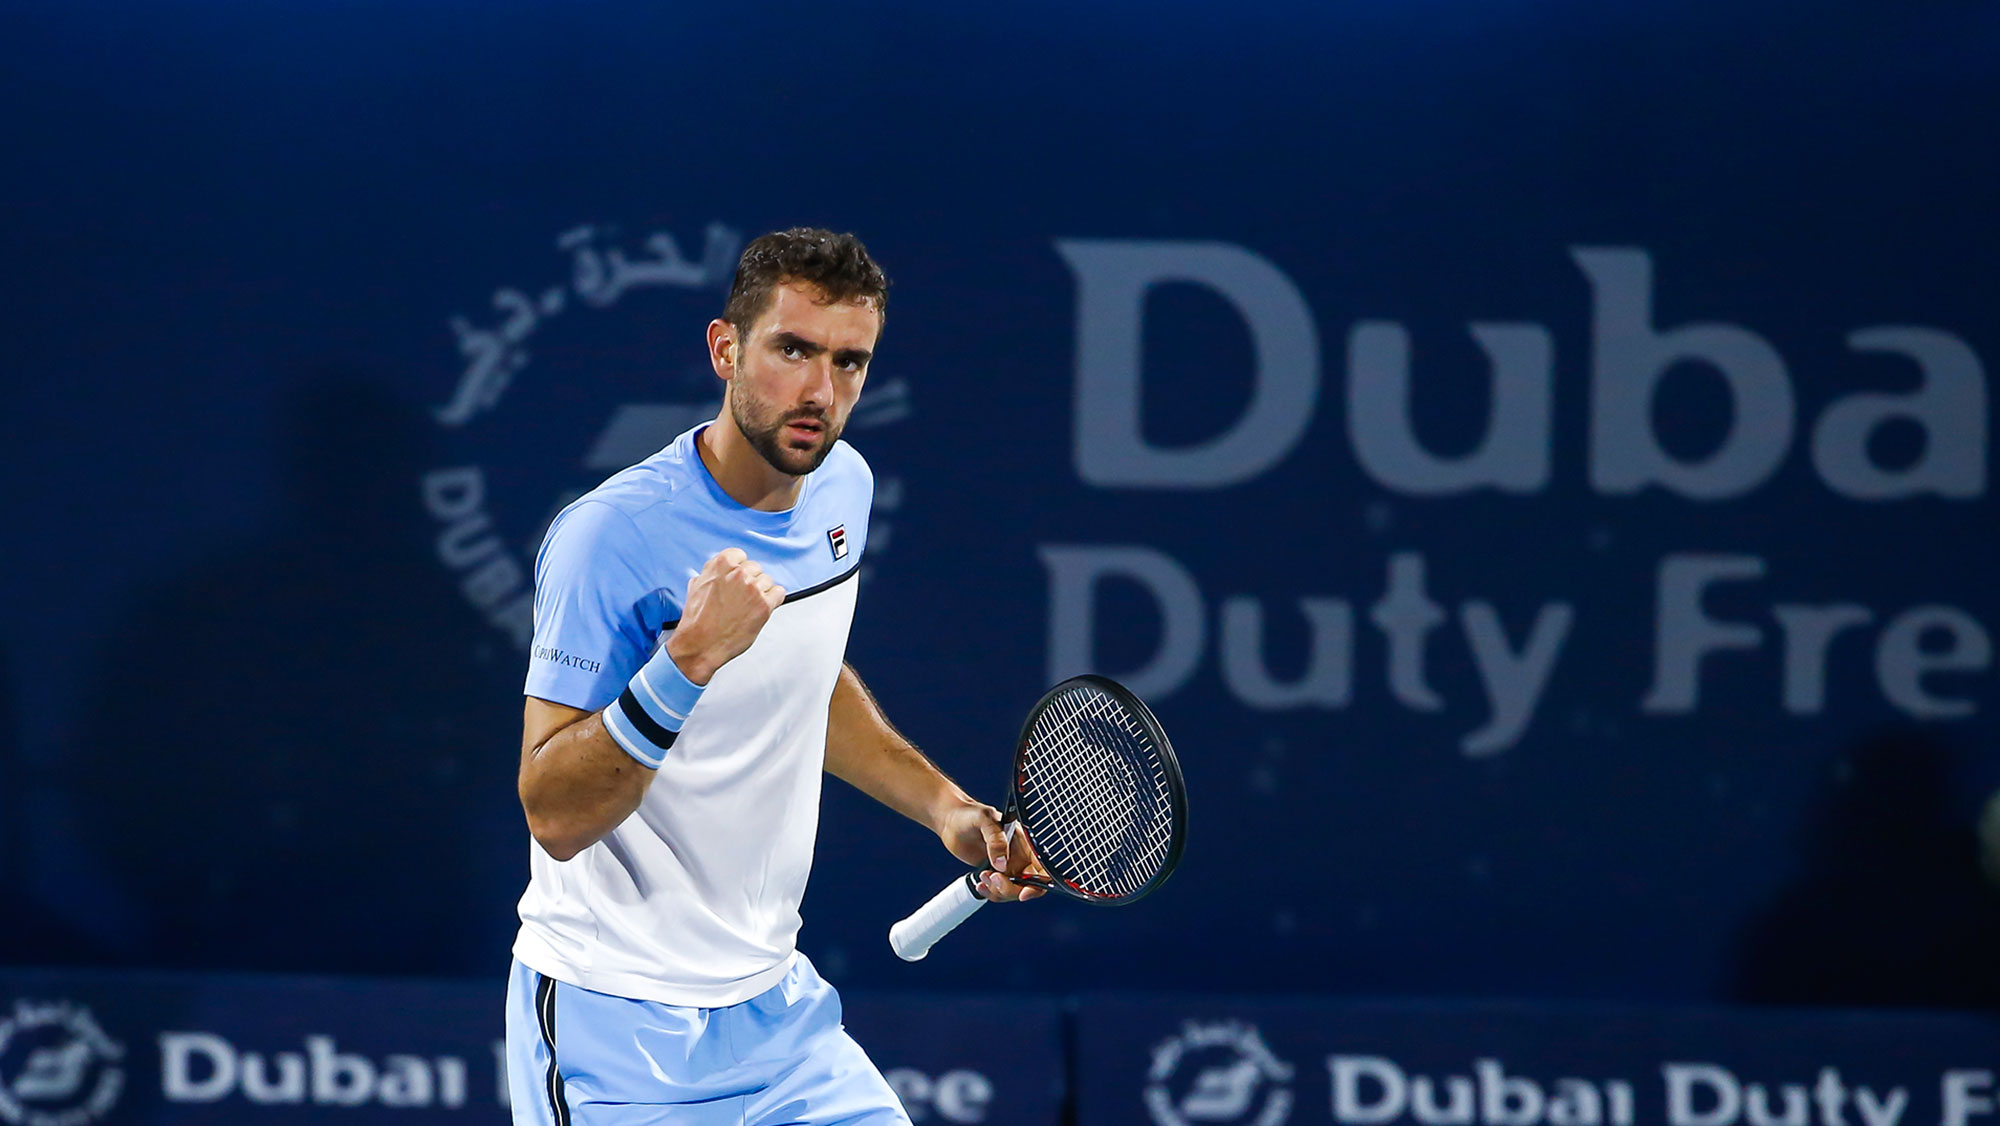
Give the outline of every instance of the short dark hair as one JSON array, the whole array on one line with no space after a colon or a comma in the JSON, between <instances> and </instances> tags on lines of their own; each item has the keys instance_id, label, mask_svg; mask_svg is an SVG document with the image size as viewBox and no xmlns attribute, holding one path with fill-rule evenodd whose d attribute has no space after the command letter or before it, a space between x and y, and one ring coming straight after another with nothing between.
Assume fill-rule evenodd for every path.
<instances>
[{"instance_id":1,"label":"short dark hair","mask_svg":"<svg viewBox=\"0 0 2000 1126\"><path fill-rule=\"evenodd\" d=\"M872 299L878 314L885 316L888 279L856 235L802 227L766 234L752 241L741 255L723 317L745 334L758 316L769 308L773 289L783 282L806 282L822 290L828 304L863 298Z\"/></svg>"}]
</instances>

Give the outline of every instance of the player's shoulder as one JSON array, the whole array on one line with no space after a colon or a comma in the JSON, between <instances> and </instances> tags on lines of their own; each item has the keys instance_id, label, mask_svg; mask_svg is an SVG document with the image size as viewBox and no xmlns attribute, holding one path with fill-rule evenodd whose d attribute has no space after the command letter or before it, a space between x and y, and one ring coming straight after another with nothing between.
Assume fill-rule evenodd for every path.
<instances>
[{"instance_id":1,"label":"player's shoulder","mask_svg":"<svg viewBox=\"0 0 2000 1126\"><path fill-rule=\"evenodd\" d=\"M672 504L679 498L701 494L700 466L693 439L697 431L691 430L654 455L611 476L580 497L576 503L591 502L623 514L635 521L641 521L646 514L664 504Z\"/></svg>"},{"instance_id":2,"label":"player's shoulder","mask_svg":"<svg viewBox=\"0 0 2000 1126\"><path fill-rule=\"evenodd\" d=\"M646 537L645 528L655 522L663 505L671 507L677 497L683 497L699 483L691 476L688 461L691 454L688 434L644 461L617 472L566 505L551 524L550 536L639 545Z\"/></svg>"},{"instance_id":3,"label":"player's shoulder","mask_svg":"<svg viewBox=\"0 0 2000 1126\"><path fill-rule=\"evenodd\" d=\"M594 491L567 504L551 521L537 556L538 574L551 566L570 567L590 567L607 560L636 558L643 554L644 540L631 513L613 499L597 496Z\"/></svg>"}]
</instances>

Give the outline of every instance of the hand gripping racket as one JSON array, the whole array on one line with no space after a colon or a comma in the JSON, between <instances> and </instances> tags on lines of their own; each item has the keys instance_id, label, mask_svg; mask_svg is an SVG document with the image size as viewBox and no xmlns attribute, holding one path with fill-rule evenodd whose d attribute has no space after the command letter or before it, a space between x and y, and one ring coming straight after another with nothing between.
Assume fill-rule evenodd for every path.
<instances>
[{"instance_id":1,"label":"hand gripping racket","mask_svg":"<svg viewBox=\"0 0 2000 1126\"><path fill-rule=\"evenodd\" d=\"M1118 682L1088 674L1067 680L1048 691L1027 715L1016 751L1009 793L1002 820L1010 841L1024 837L1038 866L1013 879L1095 904L1112 905L1134 902L1164 883L1179 861L1185 842L1186 800L1181 772L1165 733L1145 704ZM987 902L975 890L983 869L954 880L925 905L889 929L891 947L906 962L922 959L933 945Z\"/></svg>"}]
</instances>

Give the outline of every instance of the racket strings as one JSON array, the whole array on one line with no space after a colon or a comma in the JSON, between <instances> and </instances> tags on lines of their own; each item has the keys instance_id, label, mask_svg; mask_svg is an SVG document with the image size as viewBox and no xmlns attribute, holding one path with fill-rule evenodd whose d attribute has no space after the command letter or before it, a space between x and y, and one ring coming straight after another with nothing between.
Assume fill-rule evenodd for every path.
<instances>
[{"instance_id":1,"label":"racket strings","mask_svg":"<svg viewBox=\"0 0 2000 1126\"><path fill-rule=\"evenodd\" d=\"M1100 755L1087 757L1077 752L1086 748L1073 732L1064 732L1065 760L1062 765L1071 771L1066 779L1069 788L1059 802L1052 797L1047 806L1056 824L1058 841L1071 862L1060 866L1098 879L1089 882L1100 888L1110 882L1107 868L1136 814L1112 773L1117 760Z\"/></svg>"},{"instance_id":2,"label":"racket strings","mask_svg":"<svg viewBox=\"0 0 2000 1126\"><path fill-rule=\"evenodd\" d=\"M1113 695L1081 688L1053 700L1033 725L1019 783L1023 818L1042 864L1060 879L1092 895L1116 897L1138 893L1161 871L1172 841L1172 804L1164 766L1145 725Z\"/></svg>"},{"instance_id":3,"label":"racket strings","mask_svg":"<svg viewBox=\"0 0 2000 1126\"><path fill-rule=\"evenodd\" d=\"M1049 802L1073 863L1076 883L1097 894L1130 895L1145 885L1160 866L1155 853L1163 854L1170 836L1157 814L1160 795L1147 785L1130 757L1149 753L1142 727L1107 701L1090 699L1086 705L1068 708L1054 740L1071 786L1070 800Z\"/></svg>"}]
</instances>

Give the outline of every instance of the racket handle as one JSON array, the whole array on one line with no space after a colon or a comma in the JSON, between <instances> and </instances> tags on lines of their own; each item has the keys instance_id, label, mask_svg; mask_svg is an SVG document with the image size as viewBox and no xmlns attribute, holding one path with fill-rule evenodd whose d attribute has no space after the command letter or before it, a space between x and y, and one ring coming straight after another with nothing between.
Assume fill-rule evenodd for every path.
<instances>
[{"instance_id":1,"label":"racket handle","mask_svg":"<svg viewBox=\"0 0 2000 1126\"><path fill-rule=\"evenodd\" d=\"M986 901L974 892L975 872L954 880L924 905L889 929L890 946L899 958L911 962L923 959L934 944L984 906Z\"/></svg>"}]
</instances>

